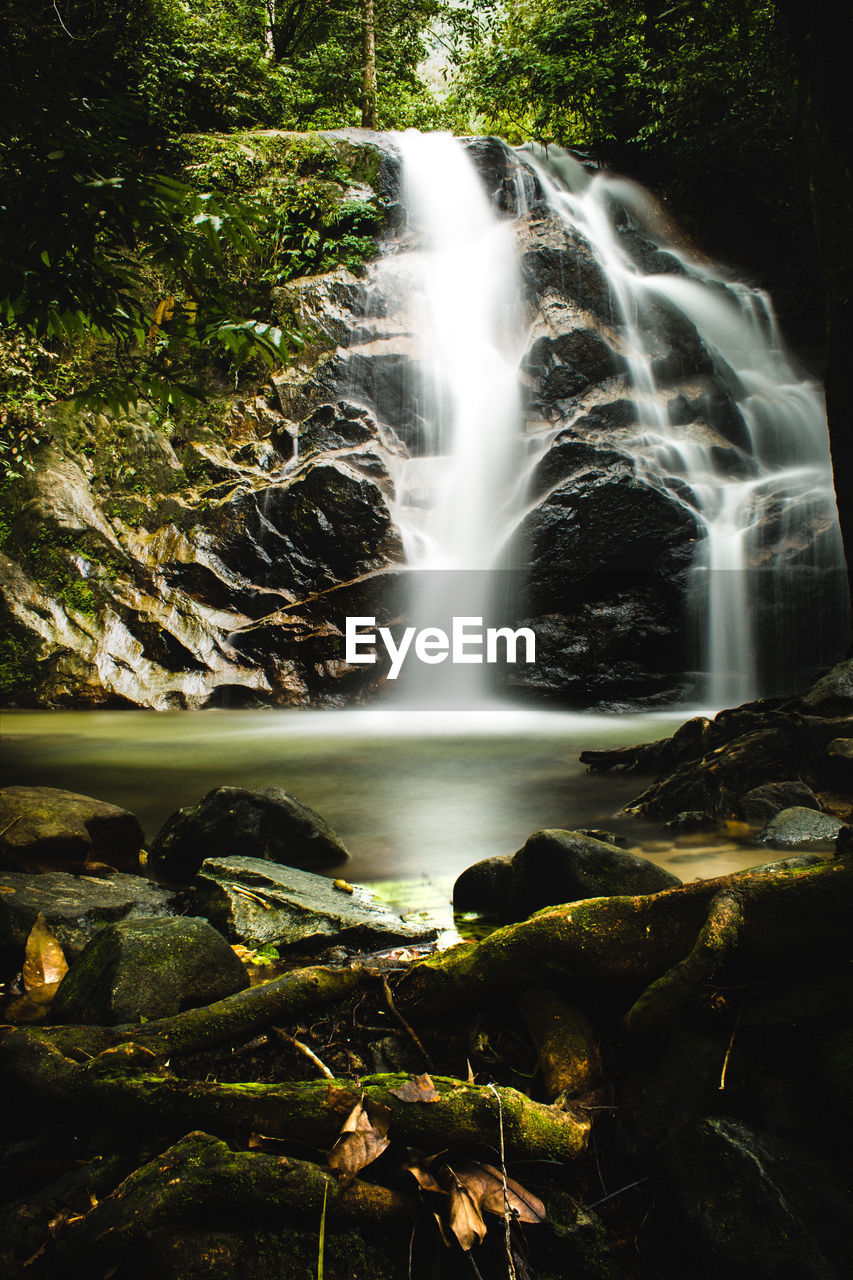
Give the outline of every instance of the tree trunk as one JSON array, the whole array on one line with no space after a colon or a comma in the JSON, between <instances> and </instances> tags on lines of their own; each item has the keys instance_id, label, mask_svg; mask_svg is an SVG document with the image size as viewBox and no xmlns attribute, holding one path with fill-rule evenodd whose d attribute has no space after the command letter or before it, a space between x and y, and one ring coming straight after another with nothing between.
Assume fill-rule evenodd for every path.
<instances>
[{"instance_id":1,"label":"tree trunk","mask_svg":"<svg viewBox=\"0 0 853 1280\"><path fill-rule=\"evenodd\" d=\"M362 109L362 127L375 130L378 126L377 111L377 87L375 45L375 21L374 0L364 0L363 82Z\"/></svg>"}]
</instances>

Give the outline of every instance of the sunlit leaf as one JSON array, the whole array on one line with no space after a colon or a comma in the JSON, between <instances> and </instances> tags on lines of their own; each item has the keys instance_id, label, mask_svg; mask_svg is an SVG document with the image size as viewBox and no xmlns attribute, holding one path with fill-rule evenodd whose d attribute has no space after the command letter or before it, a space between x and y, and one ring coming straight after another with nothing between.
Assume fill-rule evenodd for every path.
<instances>
[{"instance_id":1,"label":"sunlit leaf","mask_svg":"<svg viewBox=\"0 0 853 1280\"><path fill-rule=\"evenodd\" d=\"M53 932L49 929L43 914L39 913L27 940L22 974L25 990L31 994L35 989L58 983L68 970L68 965L61 947Z\"/></svg>"},{"instance_id":2,"label":"sunlit leaf","mask_svg":"<svg viewBox=\"0 0 853 1280\"><path fill-rule=\"evenodd\" d=\"M429 1075L425 1073L420 1075L414 1075L400 1087L395 1089L389 1089L389 1093L401 1101L408 1103L433 1103L438 1101L440 1096L436 1090Z\"/></svg>"}]
</instances>

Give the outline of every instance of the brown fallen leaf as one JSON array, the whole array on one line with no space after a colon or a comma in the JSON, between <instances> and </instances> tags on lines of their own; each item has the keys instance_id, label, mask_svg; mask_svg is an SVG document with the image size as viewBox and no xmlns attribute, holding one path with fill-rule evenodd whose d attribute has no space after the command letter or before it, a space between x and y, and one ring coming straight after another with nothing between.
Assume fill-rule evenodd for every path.
<instances>
[{"instance_id":1,"label":"brown fallen leaf","mask_svg":"<svg viewBox=\"0 0 853 1280\"><path fill-rule=\"evenodd\" d=\"M337 879L333 881L333 888L348 894L355 894L354 886L342 879Z\"/></svg>"},{"instance_id":2,"label":"brown fallen leaf","mask_svg":"<svg viewBox=\"0 0 853 1280\"><path fill-rule=\"evenodd\" d=\"M376 1160L389 1145L388 1132L391 1116L390 1108L367 1099L361 1099L346 1118L340 1136L328 1156L328 1166L338 1171L341 1186L346 1187L351 1183L361 1169Z\"/></svg>"},{"instance_id":3,"label":"brown fallen leaf","mask_svg":"<svg viewBox=\"0 0 853 1280\"><path fill-rule=\"evenodd\" d=\"M61 947L53 932L49 928L42 913L39 913L27 940L22 975L25 990L31 994L36 989L60 982L68 970L68 965Z\"/></svg>"},{"instance_id":4,"label":"brown fallen leaf","mask_svg":"<svg viewBox=\"0 0 853 1280\"><path fill-rule=\"evenodd\" d=\"M504 1199L504 1179L501 1171L493 1166L476 1161L466 1161L453 1164L453 1173L468 1193L478 1209L503 1217L505 1212ZM547 1212L545 1206L539 1198L508 1176L506 1182L506 1200L511 1216L518 1221L530 1224L546 1222Z\"/></svg>"},{"instance_id":5,"label":"brown fallen leaf","mask_svg":"<svg viewBox=\"0 0 853 1280\"><path fill-rule=\"evenodd\" d=\"M457 1180L452 1180L449 1190L450 1200L448 1211L448 1225L463 1250L469 1251L475 1242L481 1241L487 1235L487 1227L479 1210L465 1187Z\"/></svg>"},{"instance_id":6,"label":"brown fallen leaf","mask_svg":"<svg viewBox=\"0 0 853 1280\"><path fill-rule=\"evenodd\" d=\"M349 1090L330 1083L327 1093L327 1107L341 1114L348 1115L358 1103L358 1095Z\"/></svg>"},{"instance_id":7,"label":"brown fallen leaf","mask_svg":"<svg viewBox=\"0 0 853 1280\"><path fill-rule=\"evenodd\" d=\"M438 1101L440 1096L436 1090L429 1074L412 1075L403 1085L396 1089L389 1089L389 1094L406 1103L432 1103Z\"/></svg>"},{"instance_id":8,"label":"brown fallen leaf","mask_svg":"<svg viewBox=\"0 0 853 1280\"><path fill-rule=\"evenodd\" d=\"M414 1177L422 1190L447 1195L446 1191L438 1182L422 1156L414 1153L410 1153L410 1160L401 1166Z\"/></svg>"}]
</instances>

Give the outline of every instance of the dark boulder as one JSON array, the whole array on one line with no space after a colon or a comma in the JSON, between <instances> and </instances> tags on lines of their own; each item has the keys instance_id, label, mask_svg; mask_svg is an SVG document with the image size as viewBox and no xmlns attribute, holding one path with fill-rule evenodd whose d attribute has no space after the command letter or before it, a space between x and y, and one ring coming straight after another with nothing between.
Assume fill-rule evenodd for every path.
<instances>
[{"instance_id":1,"label":"dark boulder","mask_svg":"<svg viewBox=\"0 0 853 1280\"><path fill-rule=\"evenodd\" d=\"M512 895L512 855L500 855L479 861L465 869L454 883L452 897L454 909L460 912L480 912L500 918L504 917Z\"/></svg>"},{"instance_id":2,"label":"dark boulder","mask_svg":"<svg viewBox=\"0 0 853 1280\"><path fill-rule=\"evenodd\" d=\"M778 813L793 806L818 810L822 807L813 792L806 784L799 781L785 781L767 784L754 788L743 797L740 803L740 813L744 820L755 826L763 827Z\"/></svg>"},{"instance_id":3,"label":"dark boulder","mask_svg":"<svg viewBox=\"0 0 853 1280\"><path fill-rule=\"evenodd\" d=\"M816 682L800 701L805 714L827 717L853 717L853 659L848 659L837 664L825 675Z\"/></svg>"},{"instance_id":4,"label":"dark boulder","mask_svg":"<svg viewBox=\"0 0 853 1280\"><path fill-rule=\"evenodd\" d=\"M467 868L456 881L453 892L454 908L461 911L477 911L503 920L516 921L541 908L591 897L654 893L681 885L679 878L650 861L582 832L550 829L533 833L516 855L486 859Z\"/></svg>"},{"instance_id":5,"label":"dark boulder","mask_svg":"<svg viewBox=\"0 0 853 1280\"><path fill-rule=\"evenodd\" d=\"M713 1280L725 1275L730 1280L839 1280L849 1273L849 1242L853 1220L849 1198L835 1171L806 1150L790 1146L733 1119L711 1118L696 1123L660 1152L655 1180L655 1228L666 1252L676 1260L678 1273Z\"/></svg>"},{"instance_id":6,"label":"dark boulder","mask_svg":"<svg viewBox=\"0 0 853 1280\"><path fill-rule=\"evenodd\" d=\"M522 916L543 907L592 897L654 893L679 886L682 882L676 876L644 858L574 831L548 829L532 834L512 861L513 899L522 909Z\"/></svg>"},{"instance_id":7,"label":"dark boulder","mask_svg":"<svg viewBox=\"0 0 853 1280\"><path fill-rule=\"evenodd\" d=\"M148 864L169 879L189 882L207 858L227 858L235 855L300 867L321 868L343 863L349 856L338 836L321 816L279 787L254 790L220 787L207 793L196 805L183 808L171 815L152 843Z\"/></svg>"},{"instance_id":8,"label":"dark boulder","mask_svg":"<svg viewBox=\"0 0 853 1280\"><path fill-rule=\"evenodd\" d=\"M204 862L195 882L194 907L232 941L257 946L272 944L279 947L325 948L332 945L372 948L391 947L401 942L428 941L436 936L435 928L402 920L361 887L345 886L319 875L246 857L210 857Z\"/></svg>"},{"instance_id":9,"label":"dark boulder","mask_svg":"<svg viewBox=\"0 0 853 1280\"><path fill-rule=\"evenodd\" d=\"M0 791L0 867L36 871L45 866L82 866L89 862L101 862L120 870L136 868L144 837L139 821L133 814L117 806L87 796L49 787L11 786Z\"/></svg>"},{"instance_id":10,"label":"dark boulder","mask_svg":"<svg viewBox=\"0 0 853 1280\"><path fill-rule=\"evenodd\" d=\"M127 918L175 915L178 908L175 894L142 877L120 873L107 876L77 876L58 871L33 876L8 871L0 879L0 952L22 954L29 934L39 914L43 916L69 958L79 953L96 934L110 924Z\"/></svg>"},{"instance_id":11,"label":"dark boulder","mask_svg":"<svg viewBox=\"0 0 853 1280\"><path fill-rule=\"evenodd\" d=\"M525 208L542 198L542 189L537 175L502 139L495 137L478 137L464 143L467 153L477 169L490 200L500 212L513 217L523 212Z\"/></svg>"},{"instance_id":12,"label":"dark boulder","mask_svg":"<svg viewBox=\"0 0 853 1280\"><path fill-rule=\"evenodd\" d=\"M85 948L61 982L51 1007L51 1017L54 1021L114 1025L171 1016L189 1008L212 1003L249 986L248 972L224 938L206 920L184 916L168 919L141 916L106 927Z\"/></svg>"}]
</instances>

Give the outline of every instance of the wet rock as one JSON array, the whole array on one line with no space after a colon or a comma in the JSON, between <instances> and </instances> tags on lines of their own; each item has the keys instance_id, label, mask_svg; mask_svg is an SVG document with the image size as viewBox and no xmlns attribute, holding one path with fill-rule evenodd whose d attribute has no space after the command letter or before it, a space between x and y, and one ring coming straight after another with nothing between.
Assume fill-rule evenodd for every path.
<instances>
[{"instance_id":1,"label":"wet rock","mask_svg":"<svg viewBox=\"0 0 853 1280\"><path fill-rule=\"evenodd\" d=\"M833 667L828 673L816 682L801 700L803 710L808 714L826 717L853 716L853 659L847 659Z\"/></svg>"},{"instance_id":2,"label":"wet rock","mask_svg":"<svg viewBox=\"0 0 853 1280\"><path fill-rule=\"evenodd\" d=\"M848 1273L851 1208L837 1172L804 1150L790 1146L733 1119L709 1118L694 1125L661 1153L656 1200L656 1227L681 1272L709 1280L724 1275L731 1280L839 1280Z\"/></svg>"},{"instance_id":3,"label":"wet rock","mask_svg":"<svg viewBox=\"0 0 853 1280\"><path fill-rule=\"evenodd\" d=\"M757 842L771 848L783 850L789 849L806 851L815 850L827 851L834 848L837 836L845 825L840 819L805 807L795 806L780 811L771 820L757 838Z\"/></svg>"},{"instance_id":4,"label":"wet rock","mask_svg":"<svg viewBox=\"0 0 853 1280\"><path fill-rule=\"evenodd\" d=\"M55 788L15 786L0 789L0 867L33 871L58 865L80 867L89 862L102 862L121 871L136 868L144 834L137 818L129 811L97 799Z\"/></svg>"},{"instance_id":5,"label":"wet rock","mask_svg":"<svg viewBox=\"0 0 853 1280\"><path fill-rule=\"evenodd\" d=\"M368 891L357 886L352 894L335 887L331 880L311 873L269 863L253 857L212 857L205 860L194 884L194 908L232 941L252 946L271 944L285 948L337 944L364 948L390 946L400 942L426 941L437 936L433 928L417 923L408 923L372 898Z\"/></svg>"},{"instance_id":6,"label":"wet rock","mask_svg":"<svg viewBox=\"0 0 853 1280\"><path fill-rule=\"evenodd\" d=\"M174 918L136 917L107 927L88 943L60 984L51 1007L51 1017L54 1021L111 1025L171 1016L188 1008L209 1004L249 986L248 972L224 938L205 919L183 916Z\"/></svg>"},{"instance_id":7,"label":"wet rock","mask_svg":"<svg viewBox=\"0 0 853 1280\"><path fill-rule=\"evenodd\" d=\"M0 951L21 956L30 932L39 914L43 914L48 925L55 934L68 958L78 954L97 933L108 925L127 918L173 916L178 908L176 894L140 876L117 873L107 876L72 875L64 872L49 872L36 876L6 871L0 878Z\"/></svg>"},{"instance_id":8,"label":"wet rock","mask_svg":"<svg viewBox=\"0 0 853 1280\"><path fill-rule=\"evenodd\" d=\"M605 322L613 319L613 307L607 280L587 240L575 229L570 229L549 214L544 217L532 216L529 223L528 242L522 249L521 274L528 297L533 301L540 302L549 295L556 295L574 302Z\"/></svg>"},{"instance_id":9,"label":"wet rock","mask_svg":"<svg viewBox=\"0 0 853 1280\"><path fill-rule=\"evenodd\" d=\"M714 816L706 812L694 810L689 810L678 813L664 824L669 829L683 833L715 829L718 824Z\"/></svg>"},{"instance_id":10,"label":"wet rock","mask_svg":"<svg viewBox=\"0 0 853 1280\"><path fill-rule=\"evenodd\" d=\"M741 800L740 811L744 820L756 826L765 826L775 815L788 808L795 807L820 810L820 803L810 788L800 781L786 781L766 784L752 789Z\"/></svg>"},{"instance_id":11,"label":"wet rock","mask_svg":"<svg viewBox=\"0 0 853 1280\"><path fill-rule=\"evenodd\" d=\"M454 909L460 912L478 912L503 917L511 901L512 887L512 855L502 855L482 860L466 868L454 883L452 897Z\"/></svg>"},{"instance_id":12,"label":"wet rock","mask_svg":"<svg viewBox=\"0 0 853 1280\"><path fill-rule=\"evenodd\" d=\"M678 504L629 473L622 463L602 473L582 476L553 490L523 521L517 540L521 561L529 563L529 600L554 612L584 596L584 588L595 579L597 598L609 593L610 583L633 572L647 579L665 575L670 581L689 564L697 531L693 518Z\"/></svg>"},{"instance_id":13,"label":"wet rock","mask_svg":"<svg viewBox=\"0 0 853 1280\"><path fill-rule=\"evenodd\" d=\"M466 151L478 170L489 198L498 210L514 217L543 196L538 176L507 145L502 139L494 137L473 138L465 143Z\"/></svg>"},{"instance_id":14,"label":"wet rock","mask_svg":"<svg viewBox=\"0 0 853 1280\"><path fill-rule=\"evenodd\" d=\"M226 858L235 855L299 867L322 868L344 862L349 855L336 833L320 815L280 788L252 790L223 787L208 792L196 805L182 808L170 816L150 847L149 865L163 875L176 881L190 881L206 858Z\"/></svg>"},{"instance_id":15,"label":"wet rock","mask_svg":"<svg viewBox=\"0 0 853 1280\"><path fill-rule=\"evenodd\" d=\"M543 907L592 897L654 893L681 885L678 877L639 856L572 831L548 829L532 834L512 861L513 899L522 911L513 918L518 919Z\"/></svg>"}]
</instances>

